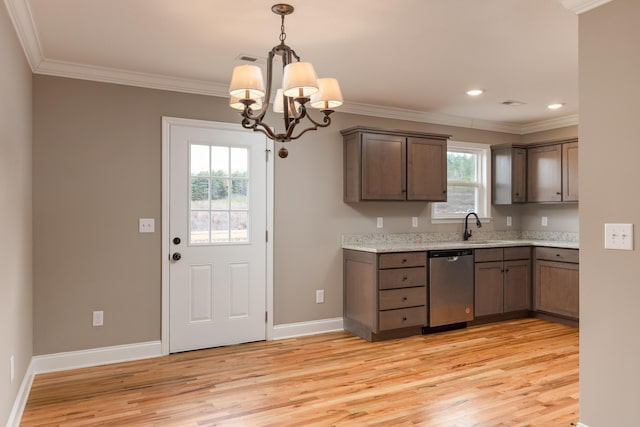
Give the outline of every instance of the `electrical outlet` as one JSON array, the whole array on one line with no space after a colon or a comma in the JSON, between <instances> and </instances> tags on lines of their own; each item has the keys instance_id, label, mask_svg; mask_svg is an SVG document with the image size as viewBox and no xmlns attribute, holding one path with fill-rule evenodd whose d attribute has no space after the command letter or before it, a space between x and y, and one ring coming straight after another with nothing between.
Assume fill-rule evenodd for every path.
<instances>
[{"instance_id":1,"label":"electrical outlet","mask_svg":"<svg viewBox=\"0 0 640 427\"><path fill-rule=\"evenodd\" d=\"M15 374L15 364L14 355L11 355L10 358L10 383L12 383L14 382Z\"/></svg>"},{"instance_id":2,"label":"electrical outlet","mask_svg":"<svg viewBox=\"0 0 640 427\"><path fill-rule=\"evenodd\" d=\"M549 217L543 216L541 218L541 225L544 226L548 226L548 218Z\"/></svg>"},{"instance_id":3,"label":"electrical outlet","mask_svg":"<svg viewBox=\"0 0 640 427\"><path fill-rule=\"evenodd\" d=\"M412 217L412 226L413 228L417 228L418 226L418 217Z\"/></svg>"},{"instance_id":4,"label":"electrical outlet","mask_svg":"<svg viewBox=\"0 0 640 427\"><path fill-rule=\"evenodd\" d=\"M319 304L324 303L324 290L316 290L316 303Z\"/></svg>"},{"instance_id":5,"label":"electrical outlet","mask_svg":"<svg viewBox=\"0 0 640 427\"><path fill-rule=\"evenodd\" d=\"M512 218L511 216L507 216L506 219L506 225L509 227L513 226L512 225Z\"/></svg>"},{"instance_id":6,"label":"electrical outlet","mask_svg":"<svg viewBox=\"0 0 640 427\"><path fill-rule=\"evenodd\" d=\"M92 325L95 327L96 326L103 326L104 316L104 315L103 311L93 311L93 321Z\"/></svg>"},{"instance_id":7,"label":"electrical outlet","mask_svg":"<svg viewBox=\"0 0 640 427\"><path fill-rule=\"evenodd\" d=\"M377 228L383 228L383 217L377 217L377 221L376 224Z\"/></svg>"},{"instance_id":8,"label":"electrical outlet","mask_svg":"<svg viewBox=\"0 0 640 427\"><path fill-rule=\"evenodd\" d=\"M605 224L605 249L633 250L633 224Z\"/></svg>"}]
</instances>

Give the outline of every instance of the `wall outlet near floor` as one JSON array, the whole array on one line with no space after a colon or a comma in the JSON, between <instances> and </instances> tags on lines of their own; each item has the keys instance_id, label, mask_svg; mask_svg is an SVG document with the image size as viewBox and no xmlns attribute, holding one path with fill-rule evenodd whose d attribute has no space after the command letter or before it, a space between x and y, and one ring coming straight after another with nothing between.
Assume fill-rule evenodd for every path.
<instances>
[{"instance_id":1,"label":"wall outlet near floor","mask_svg":"<svg viewBox=\"0 0 640 427\"><path fill-rule=\"evenodd\" d=\"M377 217L377 221L376 224L377 228L383 228L383 217Z\"/></svg>"},{"instance_id":2,"label":"wall outlet near floor","mask_svg":"<svg viewBox=\"0 0 640 427\"><path fill-rule=\"evenodd\" d=\"M633 250L633 224L605 224L605 249Z\"/></svg>"},{"instance_id":3,"label":"wall outlet near floor","mask_svg":"<svg viewBox=\"0 0 640 427\"><path fill-rule=\"evenodd\" d=\"M544 226L548 226L548 218L549 217L543 216L541 218L541 225Z\"/></svg>"},{"instance_id":4,"label":"wall outlet near floor","mask_svg":"<svg viewBox=\"0 0 640 427\"><path fill-rule=\"evenodd\" d=\"M418 226L418 217L412 217L412 220L411 224L413 228L417 228Z\"/></svg>"},{"instance_id":5,"label":"wall outlet near floor","mask_svg":"<svg viewBox=\"0 0 640 427\"><path fill-rule=\"evenodd\" d=\"M104 315L103 311L93 311L93 320L92 324L94 327L97 326L103 326L104 316Z\"/></svg>"},{"instance_id":6,"label":"wall outlet near floor","mask_svg":"<svg viewBox=\"0 0 640 427\"><path fill-rule=\"evenodd\" d=\"M512 218L511 216L507 216L506 219L506 225L507 227L511 227L512 225Z\"/></svg>"},{"instance_id":7,"label":"wall outlet near floor","mask_svg":"<svg viewBox=\"0 0 640 427\"><path fill-rule=\"evenodd\" d=\"M316 303L319 304L324 303L324 290L316 290Z\"/></svg>"},{"instance_id":8,"label":"wall outlet near floor","mask_svg":"<svg viewBox=\"0 0 640 427\"><path fill-rule=\"evenodd\" d=\"M14 355L11 355L10 358L10 382L11 384L14 382L15 374L15 364Z\"/></svg>"}]
</instances>

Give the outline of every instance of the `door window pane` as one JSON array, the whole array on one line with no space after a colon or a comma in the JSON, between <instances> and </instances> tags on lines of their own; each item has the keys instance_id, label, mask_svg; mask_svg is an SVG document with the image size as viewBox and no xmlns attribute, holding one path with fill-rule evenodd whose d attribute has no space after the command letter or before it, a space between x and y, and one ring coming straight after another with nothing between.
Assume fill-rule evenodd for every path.
<instances>
[{"instance_id":1,"label":"door window pane","mask_svg":"<svg viewBox=\"0 0 640 427\"><path fill-rule=\"evenodd\" d=\"M249 150L245 148L197 144L191 144L190 149L190 197L191 237L190 244L211 244L249 242L249 207L250 203L249 186Z\"/></svg>"}]
</instances>

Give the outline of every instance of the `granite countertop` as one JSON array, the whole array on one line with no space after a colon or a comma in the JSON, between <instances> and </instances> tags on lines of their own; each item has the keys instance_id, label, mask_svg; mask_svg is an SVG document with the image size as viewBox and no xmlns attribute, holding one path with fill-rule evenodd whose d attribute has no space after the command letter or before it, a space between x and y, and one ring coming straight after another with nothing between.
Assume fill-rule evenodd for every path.
<instances>
[{"instance_id":1,"label":"granite countertop","mask_svg":"<svg viewBox=\"0 0 640 427\"><path fill-rule=\"evenodd\" d=\"M527 233L514 233L504 234L496 233L492 235L474 236L468 241L464 241L449 233L407 233L386 235L381 234L359 235L351 235L343 236L341 248L346 249L377 253L423 251L455 249L468 249L505 247L526 246L553 247L558 248L579 249L579 243L576 235L569 233L547 233L543 234Z\"/></svg>"},{"instance_id":2,"label":"granite countertop","mask_svg":"<svg viewBox=\"0 0 640 427\"><path fill-rule=\"evenodd\" d=\"M361 251L379 253L397 252L420 251L455 249L468 249L525 246L538 246L562 248L575 249L579 249L579 244L575 242L544 240L531 240L520 239L516 240L484 240L475 241L471 240L467 241L429 242L416 243L408 242L387 242L371 243L349 244L343 244L341 248Z\"/></svg>"}]
</instances>

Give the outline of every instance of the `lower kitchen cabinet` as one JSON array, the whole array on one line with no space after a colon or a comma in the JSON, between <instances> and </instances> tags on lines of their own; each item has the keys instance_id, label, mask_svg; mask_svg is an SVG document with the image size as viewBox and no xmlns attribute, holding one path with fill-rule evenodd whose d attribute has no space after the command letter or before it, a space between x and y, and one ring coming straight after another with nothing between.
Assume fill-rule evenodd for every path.
<instances>
[{"instance_id":1,"label":"lower kitchen cabinet","mask_svg":"<svg viewBox=\"0 0 640 427\"><path fill-rule=\"evenodd\" d=\"M344 249L343 253L344 281L344 329L370 341L420 334L427 321L426 291L427 275L427 261L426 252L405 252L380 254Z\"/></svg>"},{"instance_id":2,"label":"lower kitchen cabinet","mask_svg":"<svg viewBox=\"0 0 640 427\"><path fill-rule=\"evenodd\" d=\"M579 251L574 249L565 249L542 247L537 247L535 251L534 286L534 309L538 312L559 316L571 320L578 320L579 316L579 265L578 261Z\"/></svg>"},{"instance_id":3,"label":"lower kitchen cabinet","mask_svg":"<svg viewBox=\"0 0 640 427\"><path fill-rule=\"evenodd\" d=\"M498 315L515 312L531 310L531 247L507 247L500 248L476 249L474 254L475 284L475 317Z\"/></svg>"}]
</instances>

